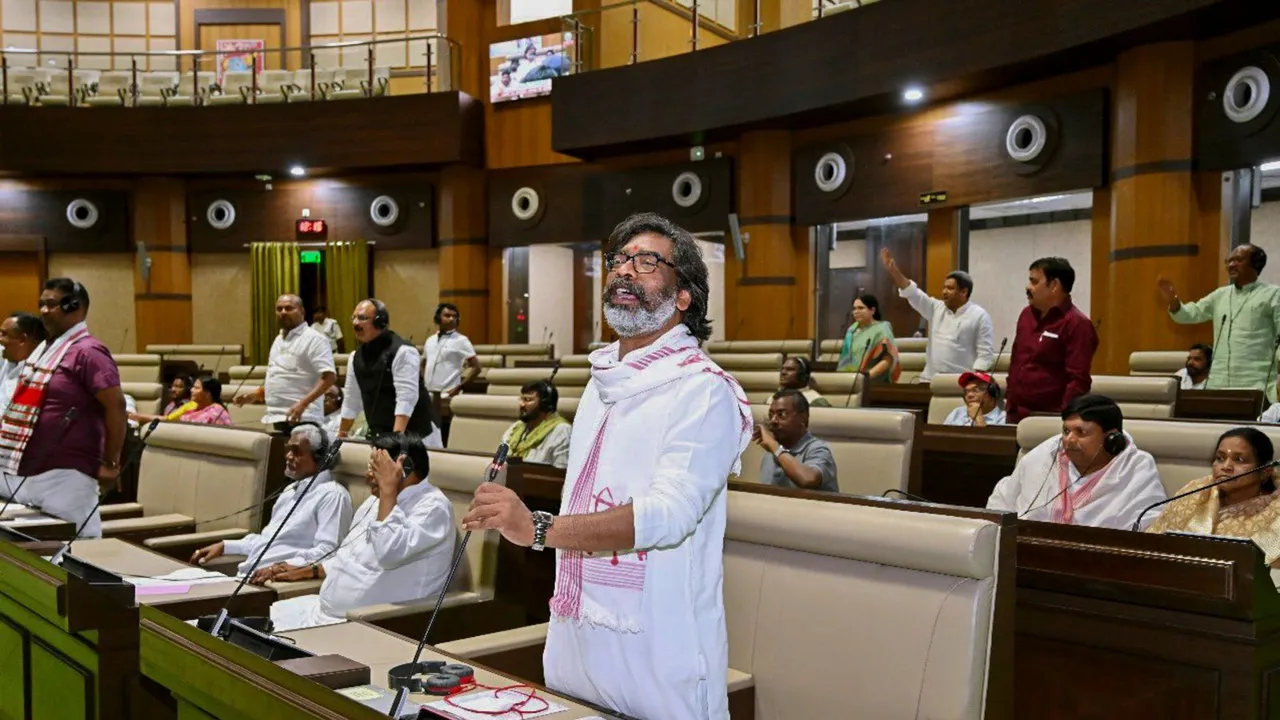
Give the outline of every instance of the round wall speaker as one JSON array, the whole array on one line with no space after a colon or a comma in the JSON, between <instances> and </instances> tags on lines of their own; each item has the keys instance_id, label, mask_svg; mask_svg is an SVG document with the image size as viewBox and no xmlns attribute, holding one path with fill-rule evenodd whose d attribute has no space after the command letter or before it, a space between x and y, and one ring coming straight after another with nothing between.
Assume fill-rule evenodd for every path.
<instances>
[{"instance_id":1,"label":"round wall speaker","mask_svg":"<svg viewBox=\"0 0 1280 720\"><path fill-rule=\"evenodd\" d=\"M511 196L511 211L514 217L523 222L532 221L540 215L542 207L539 193L532 187L525 186L518 189Z\"/></svg>"},{"instance_id":2,"label":"round wall speaker","mask_svg":"<svg viewBox=\"0 0 1280 720\"><path fill-rule=\"evenodd\" d=\"M698 174L692 171L683 171L677 175L672 184L671 192L673 201L681 208L689 209L698 205L703 198L704 193L703 180Z\"/></svg>"},{"instance_id":3,"label":"round wall speaker","mask_svg":"<svg viewBox=\"0 0 1280 720\"><path fill-rule=\"evenodd\" d=\"M236 219L236 210L234 206L230 201L223 199L219 199L210 203L206 211L206 219L209 225L217 230L225 230L231 227L234 223Z\"/></svg>"},{"instance_id":4,"label":"round wall speaker","mask_svg":"<svg viewBox=\"0 0 1280 720\"><path fill-rule=\"evenodd\" d=\"M371 221L377 226L384 228L393 226L400 219L400 206L394 198L388 195L380 195L371 202L369 212Z\"/></svg>"},{"instance_id":5,"label":"round wall speaker","mask_svg":"<svg viewBox=\"0 0 1280 720\"><path fill-rule=\"evenodd\" d=\"M94 202L83 198L76 198L69 203L66 208L66 218L71 225L78 229L90 229L98 222L100 215L98 208Z\"/></svg>"},{"instance_id":6,"label":"round wall speaker","mask_svg":"<svg viewBox=\"0 0 1280 720\"><path fill-rule=\"evenodd\" d=\"M1009 124L1003 137L1003 146L1004 154L1016 173L1022 175L1031 175L1041 170L1048 165L1053 158L1061 135L1060 126L1055 113L1047 107L1038 107L1021 113Z\"/></svg>"},{"instance_id":7,"label":"round wall speaker","mask_svg":"<svg viewBox=\"0 0 1280 720\"><path fill-rule=\"evenodd\" d=\"M1228 81L1222 94L1223 110L1228 119L1237 124L1249 123L1259 117L1265 110L1271 98L1271 85L1268 73L1258 66L1251 65L1239 69Z\"/></svg>"},{"instance_id":8,"label":"round wall speaker","mask_svg":"<svg viewBox=\"0 0 1280 720\"><path fill-rule=\"evenodd\" d=\"M828 193L837 191L846 183L850 170L848 161L841 153L832 151L824 154L816 161L814 168L814 177L815 183L820 191Z\"/></svg>"}]
</instances>

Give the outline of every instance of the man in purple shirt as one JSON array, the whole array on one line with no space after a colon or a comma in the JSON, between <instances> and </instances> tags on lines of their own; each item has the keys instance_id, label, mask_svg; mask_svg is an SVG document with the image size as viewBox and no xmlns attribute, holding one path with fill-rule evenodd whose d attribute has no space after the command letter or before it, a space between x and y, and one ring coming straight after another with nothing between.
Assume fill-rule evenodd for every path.
<instances>
[{"instance_id":1,"label":"man in purple shirt","mask_svg":"<svg viewBox=\"0 0 1280 720\"><path fill-rule=\"evenodd\" d=\"M1091 320L1072 303L1071 296L1076 273L1065 258L1047 257L1031 263L1026 291L1029 305L1019 315L1007 381L1006 411L1008 424L1014 424L1034 412L1059 413L1075 398L1089 392L1091 387L1091 362L1098 345L1098 336Z\"/></svg>"},{"instance_id":2,"label":"man in purple shirt","mask_svg":"<svg viewBox=\"0 0 1280 720\"><path fill-rule=\"evenodd\" d=\"M0 478L0 495L12 496L16 503L40 507L45 513L85 526L81 537L100 537L101 525L95 507L99 493L113 488L119 479L121 455L127 424L124 396L121 389L118 369L108 349L86 331L85 322L90 303L86 288L67 277L47 280L40 298L41 319L50 337L28 357L28 368L46 367L61 353L42 393L26 396L39 398L39 414L21 450L16 472ZM10 415L5 415L4 434L11 433ZM14 404L25 391L21 379ZM32 377L24 371L23 381Z\"/></svg>"}]
</instances>

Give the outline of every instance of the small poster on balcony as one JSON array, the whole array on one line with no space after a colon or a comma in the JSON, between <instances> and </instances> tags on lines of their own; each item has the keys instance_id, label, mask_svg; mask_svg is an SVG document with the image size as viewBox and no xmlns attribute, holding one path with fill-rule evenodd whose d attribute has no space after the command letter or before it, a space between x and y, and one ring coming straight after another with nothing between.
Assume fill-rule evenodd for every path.
<instances>
[{"instance_id":1,"label":"small poster on balcony","mask_svg":"<svg viewBox=\"0 0 1280 720\"><path fill-rule=\"evenodd\" d=\"M229 72L248 72L252 69L261 76L265 65L264 55L265 41L261 39L220 39L216 41L217 65L217 76L216 81L219 86L224 86L224 76Z\"/></svg>"}]
</instances>

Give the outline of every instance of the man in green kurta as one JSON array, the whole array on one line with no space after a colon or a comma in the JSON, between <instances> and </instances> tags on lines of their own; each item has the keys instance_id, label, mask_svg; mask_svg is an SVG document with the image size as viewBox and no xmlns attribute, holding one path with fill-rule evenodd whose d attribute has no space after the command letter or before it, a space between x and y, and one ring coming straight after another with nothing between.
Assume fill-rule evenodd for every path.
<instances>
[{"instance_id":1,"label":"man in green kurta","mask_svg":"<svg viewBox=\"0 0 1280 720\"><path fill-rule=\"evenodd\" d=\"M1277 338L1280 334L1280 286L1259 281L1257 277L1268 261L1265 251L1253 245L1241 245L1232 251L1226 262L1230 284L1216 289L1197 302L1181 302L1172 282L1161 276L1158 285L1173 320L1178 323L1191 324L1213 321L1214 327L1214 361L1206 387L1210 389L1262 389L1272 402L1276 402L1275 373Z\"/></svg>"}]
</instances>

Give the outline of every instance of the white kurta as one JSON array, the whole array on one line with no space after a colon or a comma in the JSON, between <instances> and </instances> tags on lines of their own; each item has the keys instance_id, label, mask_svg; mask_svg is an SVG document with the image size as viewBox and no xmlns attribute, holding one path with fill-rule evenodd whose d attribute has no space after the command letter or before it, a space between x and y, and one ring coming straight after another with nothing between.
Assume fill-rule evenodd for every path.
<instances>
[{"instance_id":1,"label":"white kurta","mask_svg":"<svg viewBox=\"0 0 1280 720\"><path fill-rule=\"evenodd\" d=\"M259 568L282 561L294 566L300 566L314 562L332 553L347 534L352 518L352 504L349 492L334 481L330 472L326 470L317 477L307 493L301 494L311 479L304 478L291 483L281 492L274 505L269 523L260 533L252 533L237 540L224 540L224 553L230 555L245 555L246 559L237 567L240 574L246 573L257 561ZM283 523L283 528L261 560L257 560L268 542ZM294 505L298 506L284 525L284 519Z\"/></svg>"},{"instance_id":2,"label":"white kurta","mask_svg":"<svg viewBox=\"0 0 1280 720\"><path fill-rule=\"evenodd\" d=\"M1198 383L1194 382L1185 367L1176 372L1175 376L1179 379L1180 389L1206 389L1208 381L1208 375Z\"/></svg>"},{"instance_id":3,"label":"white kurta","mask_svg":"<svg viewBox=\"0 0 1280 720\"><path fill-rule=\"evenodd\" d=\"M614 606L593 602L584 589L580 620L558 615L556 597L543 658L547 686L639 718L669 720L728 719L727 686L728 651L723 599L723 548L726 519L726 480L731 471L739 470L738 457L746 441L741 406L729 382L713 372L700 372L616 402L609 413L606 431L598 446L598 469L586 510L594 513L622 503L633 502L636 548L644 551L588 555L582 565L584 582L608 586L601 592L620 601ZM579 484L593 482L583 474L608 407L600 396L599 382L593 378L585 390L574 421L561 515L568 513ZM557 596L562 592L561 582L569 553L558 551ZM627 360L640 359L672 335L627 356ZM617 352L617 344L598 352ZM682 325L671 333L685 333Z\"/></svg>"},{"instance_id":4,"label":"white kurta","mask_svg":"<svg viewBox=\"0 0 1280 720\"><path fill-rule=\"evenodd\" d=\"M464 363L470 358L476 356L476 351L468 337L456 331L446 333L438 333L428 338L424 345L425 369L424 373L426 386L430 392L441 392L453 389L460 383Z\"/></svg>"},{"instance_id":5,"label":"white kurta","mask_svg":"<svg viewBox=\"0 0 1280 720\"><path fill-rule=\"evenodd\" d=\"M1132 438L1126 432L1129 442L1127 447L1099 472L1103 476L1086 497L1072 504L1073 524L1118 529L1129 529L1145 507L1167 498L1153 456L1135 447ZM1094 475L1083 478L1075 467L1060 451L1061 438L1055 436L1040 444L1018 462L1013 474L998 483L988 501L987 509L1018 513L1025 520L1053 522L1055 508L1061 509L1067 497L1086 487ZM1060 468L1066 466L1069 492L1061 493ZM1143 520L1144 527L1154 521L1157 513L1149 513Z\"/></svg>"},{"instance_id":6,"label":"white kurta","mask_svg":"<svg viewBox=\"0 0 1280 720\"><path fill-rule=\"evenodd\" d=\"M990 370L997 360L992 319L986 309L970 301L953 313L941 299L930 297L913 282L897 292L929 323L929 337L926 353L926 365L919 377L920 382L928 381L937 373L961 373L971 370Z\"/></svg>"},{"instance_id":7,"label":"white kurta","mask_svg":"<svg viewBox=\"0 0 1280 720\"><path fill-rule=\"evenodd\" d=\"M11 400L16 389L20 374L26 362L12 362L5 360L0 362L0 416L5 411Z\"/></svg>"},{"instance_id":8,"label":"white kurta","mask_svg":"<svg viewBox=\"0 0 1280 720\"><path fill-rule=\"evenodd\" d=\"M267 424L285 421L290 409L310 392L325 372L337 372L328 339L303 323L287 333L278 333L271 346L264 388L266 411L262 421ZM323 395L308 405L301 419L317 423L323 420Z\"/></svg>"},{"instance_id":9,"label":"white kurta","mask_svg":"<svg viewBox=\"0 0 1280 720\"><path fill-rule=\"evenodd\" d=\"M279 601L271 606L271 616L277 632L342 622L347 611L355 608L384 603L402 602L432 597L442 591L453 554L456 532L451 503L440 490L424 481L402 490L392 511L382 522L377 520L379 499L371 495L355 513L355 522L337 553L323 563L326 576L318 594Z\"/></svg>"}]
</instances>

